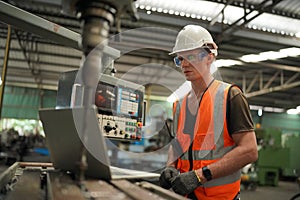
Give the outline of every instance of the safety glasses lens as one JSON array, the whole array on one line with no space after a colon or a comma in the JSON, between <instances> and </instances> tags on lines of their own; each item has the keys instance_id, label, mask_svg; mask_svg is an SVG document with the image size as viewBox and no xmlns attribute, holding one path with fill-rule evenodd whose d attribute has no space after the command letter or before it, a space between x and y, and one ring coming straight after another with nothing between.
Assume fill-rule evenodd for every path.
<instances>
[{"instance_id":1,"label":"safety glasses lens","mask_svg":"<svg viewBox=\"0 0 300 200\"><path fill-rule=\"evenodd\" d=\"M175 56L174 61L175 65L178 67L180 67L182 62L182 58L176 57Z\"/></svg>"}]
</instances>

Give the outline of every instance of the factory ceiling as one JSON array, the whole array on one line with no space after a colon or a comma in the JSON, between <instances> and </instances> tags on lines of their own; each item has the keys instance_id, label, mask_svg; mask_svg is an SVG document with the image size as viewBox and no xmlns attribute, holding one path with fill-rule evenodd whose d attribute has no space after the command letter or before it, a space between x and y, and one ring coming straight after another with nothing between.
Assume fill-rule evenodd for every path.
<instances>
[{"instance_id":1,"label":"factory ceiling","mask_svg":"<svg viewBox=\"0 0 300 200\"><path fill-rule=\"evenodd\" d=\"M133 4L137 10L138 20L134 21L127 16L121 16L121 27L114 26L110 29L109 46L121 50L121 56L115 60L116 76L146 86L146 93L150 95L167 97L185 81L178 68L174 66L172 57L167 54L171 50L177 33L186 24L198 24L208 29L212 34L219 48L219 54L215 64L217 76L225 81L239 85L248 97L250 104L265 107L269 109L280 108L286 110L300 105L300 1L296 0L214 0L208 1L182 0L138 0ZM82 53L76 41L80 38L81 29L79 20L73 15L63 12L63 1L37 0L26 1L18 0L0 1L0 27L0 62L3 67L8 28L7 24L12 25L10 50L8 61L6 84L10 85L51 89L56 90L60 73L66 71L78 69L82 58ZM49 24L45 23L40 24L40 18L46 19ZM65 36L60 38L59 34Z\"/></svg>"}]
</instances>

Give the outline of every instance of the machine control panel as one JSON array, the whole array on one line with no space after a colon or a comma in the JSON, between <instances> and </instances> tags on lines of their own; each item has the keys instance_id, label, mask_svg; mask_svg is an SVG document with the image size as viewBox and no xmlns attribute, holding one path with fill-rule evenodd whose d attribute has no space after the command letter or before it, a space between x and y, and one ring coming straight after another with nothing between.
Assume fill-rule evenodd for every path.
<instances>
[{"instance_id":1,"label":"machine control panel","mask_svg":"<svg viewBox=\"0 0 300 200\"><path fill-rule=\"evenodd\" d=\"M95 104L98 109L98 114L99 124L101 131L103 135L112 139L121 139L134 141L135 140L141 140L142 138L143 105L144 97L144 86L140 85L113 77L105 75L102 75L96 89L95 98Z\"/></svg>"},{"instance_id":2,"label":"machine control panel","mask_svg":"<svg viewBox=\"0 0 300 200\"><path fill-rule=\"evenodd\" d=\"M140 140L142 136L141 134L142 132L141 130L142 126L142 122L137 121L136 119L132 119L127 117L116 116L110 115L98 114L99 125L102 132L104 136L105 136L116 139L139 140Z\"/></svg>"}]
</instances>

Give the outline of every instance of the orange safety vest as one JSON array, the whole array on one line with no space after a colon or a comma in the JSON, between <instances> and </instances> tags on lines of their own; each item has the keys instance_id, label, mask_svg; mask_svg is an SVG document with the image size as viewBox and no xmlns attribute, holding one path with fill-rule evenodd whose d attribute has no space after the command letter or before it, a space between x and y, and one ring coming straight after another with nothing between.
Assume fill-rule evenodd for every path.
<instances>
[{"instance_id":1,"label":"orange safety vest","mask_svg":"<svg viewBox=\"0 0 300 200\"><path fill-rule=\"evenodd\" d=\"M181 173L201 168L210 164L216 162L235 147L235 143L228 133L226 118L226 110L228 91L231 85L220 81L215 80L204 93L202 97L196 118L194 129L193 140L191 140L189 133L183 133L187 106L186 107L187 100L187 96L184 97L181 107L179 111L177 130L177 139L181 147L183 153L177 161L177 167ZM201 186L194 190L194 192L198 199L213 200L231 200L236 196L240 189L240 179L241 175L240 170L232 174L224 177L213 179L205 183ZM174 107L172 111L176 112L176 107Z\"/></svg>"}]
</instances>

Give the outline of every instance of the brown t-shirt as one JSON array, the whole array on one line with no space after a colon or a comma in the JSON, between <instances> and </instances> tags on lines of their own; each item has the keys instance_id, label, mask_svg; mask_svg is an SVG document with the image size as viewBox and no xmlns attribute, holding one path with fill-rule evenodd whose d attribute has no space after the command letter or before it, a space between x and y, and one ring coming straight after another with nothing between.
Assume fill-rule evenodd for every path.
<instances>
[{"instance_id":1,"label":"brown t-shirt","mask_svg":"<svg viewBox=\"0 0 300 200\"><path fill-rule=\"evenodd\" d=\"M254 130L254 126L252 118L247 100L245 96L238 87L234 86L232 87L231 87L228 93L227 108L227 122L228 130L230 134L234 134Z\"/></svg>"}]
</instances>

